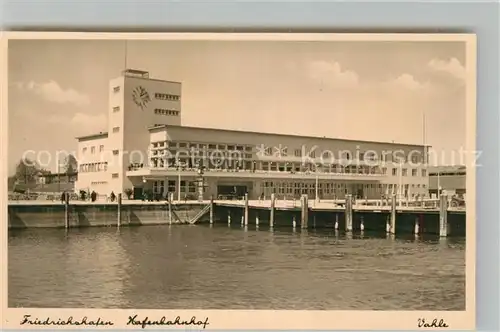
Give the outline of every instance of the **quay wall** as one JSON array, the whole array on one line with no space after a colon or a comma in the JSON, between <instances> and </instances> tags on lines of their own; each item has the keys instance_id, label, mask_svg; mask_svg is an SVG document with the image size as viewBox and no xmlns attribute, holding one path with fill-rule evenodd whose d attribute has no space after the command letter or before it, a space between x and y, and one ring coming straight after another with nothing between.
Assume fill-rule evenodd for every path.
<instances>
[{"instance_id":1,"label":"quay wall","mask_svg":"<svg viewBox=\"0 0 500 332\"><path fill-rule=\"evenodd\" d=\"M188 222L198 215L205 206L201 204L192 204L172 205L172 220L170 220L170 216L167 204L148 205L128 204L121 205L121 226L149 225L168 224L184 224ZM10 205L8 208L8 229L31 228L64 228L66 218L65 205L60 203L36 205ZM90 204L70 204L69 207L68 219L70 228L83 227L106 226L117 226L118 222L118 204Z\"/></svg>"},{"instance_id":2,"label":"quay wall","mask_svg":"<svg viewBox=\"0 0 500 332\"><path fill-rule=\"evenodd\" d=\"M187 224L199 215L207 206L206 204L184 202L180 204L172 204L172 213L170 218L168 204L121 204L121 226L157 225L166 224ZM66 215L64 203L52 204L13 204L8 207L8 229L37 228L64 228ZM69 228L107 226L116 227L118 223L118 205L107 203L90 203L86 204L69 204L68 209L68 216ZM418 220L420 233L433 234L439 234L440 224L439 212L433 211L423 212L413 211L396 211L396 233L414 233L416 220ZM354 209L352 219L352 231L361 231L362 228L367 231L385 232L390 216L389 211L385 210L380 211L358 210ZM330 211L322 210L309 210L309 215L307 228L330 228L333 232L336 223L340 231L346 230L346 217L344 209ZM229 220L234 224L241 224L244 217L244 209L239 206L226 206L214 205L213 222L227 224ZM289 208L287 209L275 209L274 214L274 227L301 227L301 213L300 208ZM247 225L260 225L265 227L270 225L270 207L249 207ZM448 228L450 236L465 236L466 213L448 212ZM201 218L197 220L196 224L206 224L210 222L210 215L206 209Z\"/></svg>"}]
</instances>

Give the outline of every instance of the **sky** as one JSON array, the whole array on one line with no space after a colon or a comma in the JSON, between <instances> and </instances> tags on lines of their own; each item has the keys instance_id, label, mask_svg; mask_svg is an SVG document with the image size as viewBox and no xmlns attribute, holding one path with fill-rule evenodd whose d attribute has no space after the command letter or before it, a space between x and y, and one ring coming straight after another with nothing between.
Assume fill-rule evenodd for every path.
<instances>
[{"instance_id":1,"label":"sky","mask_svg":"<svg viewBox=\"0 0 500 332\"><path fill-rule=\"evenodd\" d=\"M465 147L465 42L369 42L327 41L323 42L269 41L136 41L60 40L10 40L8 54L9 87L8 96L8 158L9 174L13 173L17 163L26 151L47 151L53 155L59 150L75 151L77 144L75 137L107 130L108 80L119 76L125 67L149 71L150 77L182 82L182 125L364 140L431 145L435 151L442 152L446 161L453 152ZM57 170L53 159L46 169ZM41 152L42 163L49 163Z\"/></svg>"}]
</instances>

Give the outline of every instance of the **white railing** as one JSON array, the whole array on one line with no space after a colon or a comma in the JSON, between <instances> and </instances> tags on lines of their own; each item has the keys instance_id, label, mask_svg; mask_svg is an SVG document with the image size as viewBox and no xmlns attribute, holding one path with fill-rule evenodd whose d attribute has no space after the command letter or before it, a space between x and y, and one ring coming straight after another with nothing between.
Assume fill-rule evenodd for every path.
<instances>
[{"instance_id":1,"label":"white railing","mask_svg":"<svg viewBox=\"0 0 500 332\"><path fill-rule=\"evenodd\" d=\"M387 175L388 174L376 173L357 173L335 172L295 172L291 171L265 170L241 170L219 169L205 169L203 175L208 177L221 175L233 177L268 177L307 178L313 178L317 177L321 179L334 177L349 178L349 177L356 178L366 177L373 178L379 178ZM194 168L186 168L176 169L178 168L152 167L150 168L144 167L142 168L133 168L127 172L127 175L150 175L159 174L184 175L198 176L198 169Z\"/></svg>"}]
</instances>

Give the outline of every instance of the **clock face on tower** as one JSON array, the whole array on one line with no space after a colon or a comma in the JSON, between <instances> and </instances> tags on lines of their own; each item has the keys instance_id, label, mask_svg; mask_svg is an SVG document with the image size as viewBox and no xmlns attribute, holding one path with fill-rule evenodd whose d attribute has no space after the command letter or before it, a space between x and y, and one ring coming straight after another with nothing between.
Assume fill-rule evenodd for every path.
<instances>
[{"instance_id":1,"label":"clock face on tower","mask_svg":"<svg viewBox=\"0 0 500 332\"><path fill-rule=\"evenodd\" d=\"M145 109L143 108L147 108L148 103L152 101L149 94L145 88L141 86L137 86L133 91L132 94L132 98L135 104L143 110Z\"/></svg>"}]
</instances>

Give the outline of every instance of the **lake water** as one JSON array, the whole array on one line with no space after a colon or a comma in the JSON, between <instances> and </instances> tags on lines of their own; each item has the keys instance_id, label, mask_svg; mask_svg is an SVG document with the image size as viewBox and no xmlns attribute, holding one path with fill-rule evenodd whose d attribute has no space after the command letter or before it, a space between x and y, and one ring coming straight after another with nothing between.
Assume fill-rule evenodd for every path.
<instances>
[{"instance_id":1,"label":"lake water","mask_svg":"<svg viewBox=\"0 0 500 332\"><path fill-rule=\"evenodd\" d=\"M59 229L34 229L9 232L8 247L9 307L44 307L178 309L264 309L391 310L465 310L465 238L440 239L432 236L389 237L385 234L373 233L356 234L347 236L327 230L294 231L290 228L257 228L254 224L245 229L239 225L216 224L213 228L208 225L184 226L150 226L121 228L95 228L63 230Z\"/></svg>"}]
</instances>

